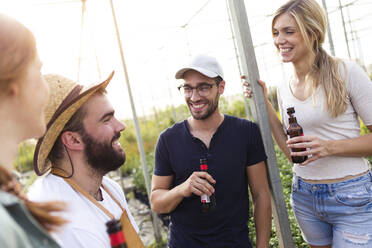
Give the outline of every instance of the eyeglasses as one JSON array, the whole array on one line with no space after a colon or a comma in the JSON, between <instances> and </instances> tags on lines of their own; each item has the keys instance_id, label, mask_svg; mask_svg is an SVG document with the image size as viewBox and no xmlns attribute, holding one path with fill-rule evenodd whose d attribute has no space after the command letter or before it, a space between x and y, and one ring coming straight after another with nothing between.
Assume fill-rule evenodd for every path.
<instances>
[{"instance_id":1,"label":"eyeglasses","mask_svg":"<svg viewBox=\"0 0 372 248\"><path fill-rule=\"evenodd\" d=\"M199 96L204 97L206 97L210 95L212 87L215 85L219 86L218 85L218 83L209 84L207 83L203 83L195 87L192 87L188 85L182 85L178 87L178 90L186 97L191 97L193 93L193 91L195 88Z\"/></svg>"}]
</instances>

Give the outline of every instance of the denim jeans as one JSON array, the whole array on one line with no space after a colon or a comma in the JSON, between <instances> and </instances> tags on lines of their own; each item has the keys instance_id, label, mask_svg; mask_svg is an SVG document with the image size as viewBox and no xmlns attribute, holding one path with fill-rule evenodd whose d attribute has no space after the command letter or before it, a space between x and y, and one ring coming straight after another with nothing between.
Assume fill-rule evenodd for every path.
<instances>
[{"instance_id":1,"label":"denim jeans","mask_svg":"<svg viewBox=\"0 0 372 248\"><path fill-rule=\"evenodd\" d=\"M319 246L332 244L333 248L367 248L372 248L372 175L370 171L369 173L356 178L340 182L328 184L312 184L305 182L295 175L293 179L292 188L291 205L305 241L310 245Z\"/></svg>"}]
</instances>

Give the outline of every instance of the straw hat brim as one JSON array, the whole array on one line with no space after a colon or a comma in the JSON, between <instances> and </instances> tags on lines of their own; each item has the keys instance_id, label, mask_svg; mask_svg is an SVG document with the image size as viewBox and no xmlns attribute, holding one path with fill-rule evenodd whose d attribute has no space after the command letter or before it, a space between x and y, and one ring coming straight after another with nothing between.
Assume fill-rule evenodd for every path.
<instances>
[{"instance_id":1,"label":"straw hat brim","mask_svg":"<svg viewBox=\"0 0 372 248\"><path fill-rule=\"evenodd\" d=\"M106 80L101 83L84 90L67 105L64 108L61 112L57 117L51 119L47 125L47 129L45 135L38 140L35 150L34 157L34 169L36 174L40 176L44 174L49 171L52 166L48 156L56 140L60 134L66 124L70 119L76 112L97 90L106 88L108 84L111 80L113 76L114 72L113 71Z\"/></svg>"}]
</instances>

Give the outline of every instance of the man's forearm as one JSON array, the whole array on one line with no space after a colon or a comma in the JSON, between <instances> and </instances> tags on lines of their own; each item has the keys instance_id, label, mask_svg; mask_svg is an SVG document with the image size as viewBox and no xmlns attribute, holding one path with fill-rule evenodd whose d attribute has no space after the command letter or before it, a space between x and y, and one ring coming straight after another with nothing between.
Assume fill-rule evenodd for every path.
<instances>
[{"instance_id":1,"label":"man's forearm","mask_svg":"<svg viewBox=\"0 0 372 248\"><path fill-rule=\"evenodd\" d=\"M157 189L152 191L150 199L151 203L151 207L153 211L160 214L167 213L169 213L175 209L183 199L184 198L179 189L179 186L176 187L170 190L162 189Z\"/></svg>"},{"instance_id":2,"label":"man's forearm","mask_svg":"<svg viewBox=\"0 0 372 248\"><path fill-rule=\"evenodd\" d=\"M265 248L269 247L269 243L271 230L271 208L270 197L259 197L259 198L255 200L254 209L254 218L256 230L256 247L259 248Z\"/></svg>"}]
</instances>

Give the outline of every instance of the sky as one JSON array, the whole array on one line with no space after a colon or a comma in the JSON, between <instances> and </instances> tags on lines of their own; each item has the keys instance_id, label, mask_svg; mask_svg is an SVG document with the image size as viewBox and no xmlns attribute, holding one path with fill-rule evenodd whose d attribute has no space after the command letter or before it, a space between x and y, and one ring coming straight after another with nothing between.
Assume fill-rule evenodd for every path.
<instances>
[{"instance_id":1,"label":"sky","mask_svg":"<svg viewBox=\"0 0 372 248\"><path fill-rule=\"evenodd\" d=\"M184 102L183 98L175 88L181 83L174 78L175 72L189 61L191 57L201 53L217 57L224 70L226 84L225 95L233 95L242 92L239 69L225 0L139 0L133 1L113 0L131 88L137 115L151 114L155 109L161 109L168 105L176 106ZM57 73L75 80L79 80L81 84L89 84L101 81L114 69L115 75L108 88L108 96L114 107L119 118L133 118L130 104L109 0L87 0L82 30L82 2L78 0L0 0L0 12L14 17L30 28L36 37L39 55L44 64L42 73ZM291 66L280 62L272 43L271 30L271 16L279 6L286 2L281 0L268 0L252 1L246 0L245 3L261 79L266 81L268 86L278 86L290 78ZM358 59L366 65L372 64L372 24L372 0L342 0L342 5L348 5L348 9L343 7L349 41L351 59ZM337 0L326 0L336 57L349 59ZM323 47L329 52L328 39Z\"/></svg>"}]
</instances>

